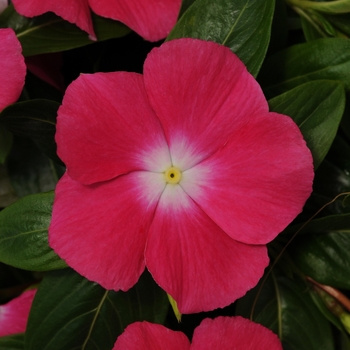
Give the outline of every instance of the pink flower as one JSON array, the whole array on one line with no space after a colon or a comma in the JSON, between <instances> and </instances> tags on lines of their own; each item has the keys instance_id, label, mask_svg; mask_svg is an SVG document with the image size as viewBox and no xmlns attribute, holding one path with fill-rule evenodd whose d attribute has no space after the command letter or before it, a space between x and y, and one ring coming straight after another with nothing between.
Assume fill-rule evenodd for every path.
<instances>
[{"instance_id":1,"label":"pink flower","mask_svg":"<svg viewBox=\"0 0 350 350\"><path fill-rule=\"evenodd\" d=\"M17 12L24 16L29 17L37 16L50 11L70 22L75 24L81 29L87 32L91 38L96 39L90 11L90 7L98 15L120 21L125 24L144 38L151 41L156 41L166 37L175 24L180 10L181 0L82 0L44 0L12 0L13 4Z\"/></svg>"},{"instance_id":2,"label":"pink flower","mask_svg":"<svg viewBox=\"0 0 350 350\"><path fill-rule=\"evenodd\" d=\"M0 95L0 112L6 107L16 101L19 97L24 85L24 81L26 72L26 68L22 54L22 48L13 30L11 29L0 29L0 80L1 84Z\"/></svg>"},{"instance_id":3,"label":"pink flower","mask_svg":"<svg viewBox=\"0 0 350 350\"><path fill-rule=\"evenodd\" d=\"M265 244L275 238L299 213L311 192L313 173L312 157L297 126L289 117L268 112L268 106L260 87L239 59L227 48L215 43L192 39L181 39L168 42L150 52L144 64L144 75L123 72L82 75L68 87L58 114L56 139L59 155L67 167L67 172L57 184L52 220L49 230L49 244L72 267L81 274L109 289L126 291L134 285L146 266L157 283L176 300L180 311L187 314L227 306L256 285L269 261Z\"/></svg>"},{"instance_id":4,"label":"pink flower","mask_svg":"<svg viewBox=\"0 0 350 350\"><path fill-rule=\"evenodd\" d=\"M129 325L116 341L113 350L197 350L211 350L215 349L226 350L282 350L282 346L280 341L276 334L261 325L238 316L236 317L219 317L215 319L204 319L194 332L191 344L185 335L181 332L173 331L161 325L144 322L137 322Z\"/></svg>"},{"instance_id":5,"label":"pink flower","mask_svg":"<svg viewBox=\"0 0 350 350\"><path fill-rule=\"evenodd\" d=\"M0 305L0 336L6 336L14 334L21 333L25 332L28 318L31 307L36 291L36 289L32 289L24 292L18 297L3 305Z\"/></svg>"}]
</instances>

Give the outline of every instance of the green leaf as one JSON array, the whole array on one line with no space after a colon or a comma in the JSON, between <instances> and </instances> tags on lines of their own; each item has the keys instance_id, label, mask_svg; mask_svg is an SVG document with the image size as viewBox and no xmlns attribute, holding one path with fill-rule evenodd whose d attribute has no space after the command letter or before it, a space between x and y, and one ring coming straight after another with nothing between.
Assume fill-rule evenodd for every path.
<instances>
[{"instance_id":1,"label":"green leaf","mask_svg":"<svg viewBox=\"0 0 350 350\"><path fill-rule=\"evenodd\" d=\"M329 285L338 288L350 289L349 270L350 272L350 225L347 225L347 229L336 231L327 232L327 225L331 225L332 220L337 227L340 224L335 222L339 217L339 215L333 215L325 218L313 221L313 225L307 225L304 231L308 233L295 239L291 247L290 252L293 260L298 267L305 275L309 276L321 284ZM318 225L324 224L324 228L318 227L323 233L315 232L315 221L318 221ZM347 218L348 223L350 224L350 214L344 214Z\"/></svg>"},{"instance_id":2,"label":"green leaf","mask_svg":"<svg viewBox=\"0 0 350 350\"><path fill-rule=\"evenodd\" d=\"M85 279L70 269L67 269L48 273L40 285L33 304L26 331L25 350L75 350L112 349L115 340L128 324L137 321L145 320L157 323L163 323L167 312L169 303L165 292L158 287L148 273L143 274L137 284L127 292L121 292L107 291L100 286Z\"/></svg>"},{"instance_id":3,"label":"green leaf","mask_svg":"<svg viewBox=\"0 0 350 350\"><path fill-rule=\"evenodd\" d=\"M54 138L56 130L56 121L57 111L60 104L54 101L39 99L16 103L4 109L0 114L0 124L6 127L10 131L16 135L27 137L32 139L41 150L50 158L60 164L62 164L56 153L56 144Z\"/></svg>"},{"instance_id":4,"label":"green leaf","mask_svg":"<svg viewBox=\"0 0 350 350\"><path fill-rule=\"evenodd\" d=\"M339 38L324 38L292 46L284 50L277 53L266 59L259 75L258 79L263 87L264 91L269 98L275 96L304 83L316 80L324 79L329 80L337 80L342 82L348 91L350 88L350 40Z\"/></svg>"},{"instance_id":5,"label":"green leaf","mask_svg":"<svg viewBox=\"0 0 350 350\"><path fill-rule=\"evenodd\" d=\"M7 159L6 165L11 182L17 196L22 197L32 194L50 191L54 189L58 180L66 169L48 158L38 148L30 138L22 138L15 135L12 149Z\"/></svg>"},{"instance_id":6,"label":"green leaf","mask_svg":"<svg viewBox=\"0 0 350 350\"><path fill-rule=\"evenodd\" d=\"M76 26L51 13L44 14L44 15L31 18L27 18L20 15L14 10L13 5L9 5L0 16L0 27L9 27L14 29L22 46L24 56L28 56L51 52L55 52L62 51L87 45L95 42L88 38L88 34L80 29ZM92 14L93 23L96 35L99 41L116 38L124 36L130 32L128 28L119 22L97 16L98 15Z\"/></svg>"},{"instance_id":7,"label":"green leaf","mask_svg":"<svg viewBox=\"0 0 350 350\"><path fill-rule=\"evenodd\" d=\"M280 338L282 342L284 350L334 350L333 339L329 322L324 318L313 302L308 291L303 284L281 277L277 277L273 273L263 287L254 310L254 314L253 321L260 323L274 331ZM249 317L253 302L258 290L259 285L255 289L247 293L247 295L238 301L236 309L237 313L245 317Z\"/></svg>"},{"instance_id":8,"label":"green leaf","mask_svg":"<svg viewBox=\"0 0 350 350\"><path fill-rule=\"evenodd\" d=\"M52 205L54 196L53 192L49 192L28 196L23 198L0 212L0 261L9 265L26 270L37 271L45 271L67 267L65 262L59 258L53 250L49 247L48 240L48 229L51 218Z\"/></svg>"},{"instance_id":9,"label":"green leaf","mask_svg":"<svg viewBox=\"0 0 350 350\"><path fill-rule=\"evenodd\" d=\"M4 164L5 160L11 149L13 138L12 134L7 130L0 124L0 164Z\"/></svg>"},{"instance_id":10,"label":"green leaf","mask_svg":"<svg viewBox=\"0 0 350 350\"><path fill-rule=\"evenodd\" d=\"M307 223L307 225L303 225L303 227L299 232L305 234L318 233L328 233L337 231L338 232L344 232L349 230L350 226L350 213L345 213L347 214L342 214L330 215L317 219L315 219ZM295 231L302 226L300 225L295 225L287 228L287 232Z\"/></svg>"},{"instance_id":11,"label":"green leaf","mask_svg":"<svg viewBox=\"0 0 350 350\"><path fill-rule=\"evenodd\" d=\"M192 6L190 6L180 19L166 40L169 40L185 37L195 38L213 41L228 47L244 62L252 75L256 76L265 57L270 38L271 26L275 2L274 0L239 0L235 1L229 0L196 0Z\"/></svg>"},{"instance_id":12,"label":"green leaf","mask_svg":"<svg viewBox=\"0 0 350 350\"><path fill-rule=\"evenodd\" d=\"M0 349L3 350L24 350L24 333L19 333L21 334L11 335L13 336L0 337Z\"/></svg>"},{"instance_id":13,"label":"green leaf","mask_svg":"<svg viewBox=\"0 0 350 350\"><path fill-rule=\"evenodd\" d=\"M288 115L294 120L299 127L312 153L314 161L315 168L317 168L326 155L336 135L345 107L345 95L343 85L339 82L322 80L303 84L269 101L269 106L272 111ZM313 93L317 90L317 94Z\"/></svg>"},{"instance_id":14,"label":"green leaf","mask_svg":"<svg viewBox=\"0 0 350 350\"><path fill-rule=\"evenodd\" d=\"M181 17L185 12L196 0L183 0L181 6L180 13L179 17Z\"/></svg>"}]
</instances>

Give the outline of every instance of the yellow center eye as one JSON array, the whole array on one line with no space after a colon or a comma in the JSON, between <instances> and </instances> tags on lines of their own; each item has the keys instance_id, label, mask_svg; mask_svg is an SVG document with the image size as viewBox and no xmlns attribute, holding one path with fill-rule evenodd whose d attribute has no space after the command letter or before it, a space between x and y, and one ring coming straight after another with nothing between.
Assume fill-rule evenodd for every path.
<instances>
[{"instance_id":1,"label":"yellow center eye","mask_svg":"<svg viewBox=\"0 0 350 350\"><path fill-rule=\"evenodd\" d=\"M172 184L176 184L180 182L182 176L181 172L178 168L174 167L172 167L168 169L164 172L166 182Z\"/></svg>"}]
</instances>

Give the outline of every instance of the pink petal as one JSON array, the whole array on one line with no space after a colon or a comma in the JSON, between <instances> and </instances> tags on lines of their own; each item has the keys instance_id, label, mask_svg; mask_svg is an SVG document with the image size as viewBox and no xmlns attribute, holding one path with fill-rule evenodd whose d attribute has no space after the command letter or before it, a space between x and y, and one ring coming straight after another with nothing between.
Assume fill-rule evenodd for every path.
<instances>
[{"instance_id":1,"label":"pink petal","mask_svg":"<svg viewBox=\"0 0 350 350\"><path fill-rule=\"evenodd\" d=\"M144 252L147 232L151 223L156 204L164 186L163 174L159 174L148 172L134 172L109 181L94 185L86 186L74 181L66 173L57 184L51 224L49 230L49 244L68 265L87 278L100 284L106 289L127 290L135 284L144 269Z\"/></svg>"},{"instance_id":2,"label":"pink petal","mask_svg":"<svg viewBox=\"0 0 350 350\"><path fill-rule=\"evenodd\" d=\"M174 298L181 313L191 313L212 310L216 308L226 306L245 294L250 289L256 285L268 263L267 251L265 246L252 246L237 242L231 238L224 232L192 201L179 185L167 185L160 199L150 230L145 253L146 265L156 282L168 293Z\"/></svg>"},{"instance_id":3,"label":"pink petal","mask_svg":"<svg viewBox=\"0 0 350 350\"><path fill-rule=\"evenodd\" d=\"M265 244L275 238L301 211L306 200L312 191L313 171L312 156L296 124L288 117L274 113L270 113L260 118L252 119L239 131L233 134L227 144L212 156L196 166L184 172L182 177L181 186L209 216L216 223L233 238L241 242L252 244Z\"/></svg>"},{"instance_id":4,"label":"pink petal","mask_svg":"<svg viewBox=\"0 0 350 350\"><path fill-rule=\"evenodd\" d=\"M28 318L31 307L37 289L32 289L24 292L18 297L3 305L0 305L0 337L6 336L14 334L21 333L25 332Z\"/></svg>"},{"instance_id":5,"label":"pink petal","mask_svg":"<svg viewBox=\"0 0 350 350\"><path fill-rule=\"evenodd\" d=\"M65 20L76 25L90 35L91 39L96 40L96 36L93 27L90 10L88 4L88 0L39 0L13 0L12 2L16 11L23 16L28 17L32 17L41 15L47 12L52 12L61 17Z\"/></svg>"},{"instance_id":6,"label":"pink petal","mask_svg":"<svg viewBox=\"0 0 350 350\"><path fill-rule=\"evenodd\" d=\"M195 329L192 341L191 350L211 350L215 349L226 350L282 350L282 346L280 341L276 334L264 327L247 319L238 316L236 317L219 317L213 320L208 318L203 320L199 326Z\"/></svg>"},{"instance_id":7,"label":"pink petal","mask_svg":"<svg viewBox=\"0 0 350 350\"><path fill-rule=\"evenodd\" d=\"M137 322L128 326L118 338L112 350L190 350L190 343L186 336L181 332L173 331L161 325L144 322Z\"/></svg>"},{"instance_id":8,"label":"pink petal","mask_svg":"<svg viewBox=\"0 0 350 350\"><path fill-rule=\"evenodd\" d=\"M211 42L188 38L170 41L151 51L144 64L144 80L150 103L161 121L170 147L173 164L183 170L187 169L212 154L219 148L224 145L234 132L238 132L255 114L261 113L266 114L268 106L260 87L241 61L227 47Z\"/></svg>"},{"instance_id":9,"label":"pink petal","mask_svg":"<svg viewBox=\"0 0 350 350\"><path fill-rule=\"evenodd\" d=\"M1 85L0 94L0 111L9 105L17 101L20 95L24 85L24 81L26 73L26 68L22 54L22 48L13 30L11 29L0 29L0 81Z\"/></svg>"},{"instance_id":10,"label":"pink petal","mask_svg":"<svg viewBox=\"0 0 350 350\"><path fill-rule=\"evenodd\" d=\"M119 175L135 170L148 170L160 172L171 166L169 152L160 123L149 105L143 84L142 76L135 73L118 72L116 73L99 73L91 75L82 75L69 86L58 112L56 140L58 147L58 154L67 166L69 175L74 179L83 183L88 184L111 179Z\"/></svg>"},{"instance_id":11,"label":"pink petal","mask_svg":"<svg viewBox=\"0 0 350 350\"><path fill-rule=\"evenodd\" d=\"M99 0L88 0L91 7L94 12L101 16L117 20L125 24L140 35L145 39L151 41L157 41L166 37L175 24L180 10L181 0L146 0L111 0L107 1Z\"/></svg>"}]
</instances>

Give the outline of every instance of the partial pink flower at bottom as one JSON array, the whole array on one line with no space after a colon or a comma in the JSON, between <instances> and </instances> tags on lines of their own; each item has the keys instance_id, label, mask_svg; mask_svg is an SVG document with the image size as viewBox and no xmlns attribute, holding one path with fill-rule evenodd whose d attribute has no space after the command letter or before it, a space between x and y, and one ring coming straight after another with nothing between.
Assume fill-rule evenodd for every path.
<instances>
[{"instance_id":1,"label":"partial pink flower at bottom","mask_svg":"<svg viewBox=\"0 0 350 350\"><path fill-rule=\"evenodd\" d=\"M33 300L37 290L36 289L32 289L24 292L18 297L13 299L6 304L0 306L0 336L6 336L14 334L21 333L25 332L29 314Z\"/></svg>"},{"instance_id":2,"label":"partial pink flower at bottom","mask_svg":"<svg viewBox=\"0 0 350 350\"><path fill-rule=\"evenodd\" d=\"M52 218L49 230L49 244L68 265L87 278L101 284L104 288L125 291L135 285L146 266L156 282L176 301L181 314L205 311L226 306L242 296L257 284L269 262L266 245L300 213L312 189L313 173L312 157L299 129L290 117L268 111L268 105L260 87L241 61L228 48L215 43L192 39L172 40L151 51L145 62L143 75L127 72L83 74L68 87L58 113L56 139L59 155L68 168L56 187Z\"/></svg>"},{"instance_id":3,"label":"partial pink flower at bottom","mask_svg":"<svg viewBox=\"0 0 350 350\"><path fill-rule=\"evenodd\" d=\"M282 350L282 346L280 341L276 334L261 325L238 316L236 317L219 317L215 319L204 319L194 332L191 345L187 338L182 332L172 331L161 325L144 322L137 322L129 325L116 341L113 350L212 350L216 349L221 350Z\"/></svg>"}]
</instances>

